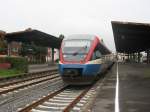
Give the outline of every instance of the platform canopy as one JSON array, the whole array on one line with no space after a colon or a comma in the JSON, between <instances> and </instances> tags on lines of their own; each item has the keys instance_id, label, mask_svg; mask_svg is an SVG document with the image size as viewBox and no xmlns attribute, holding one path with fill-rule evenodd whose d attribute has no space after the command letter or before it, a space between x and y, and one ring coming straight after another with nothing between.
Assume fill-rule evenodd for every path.
<instances>
[{"instance_id":1,"label":"platform canopy","mask_svg":"<svg viewBox=\"0 0 150 112\"><path fill-rule=\"evenodd\" d=\"M61 42L62 40L56 37L46 33L36 30L28 29L28 30L17 32L10 33L6 33L5 37L8 42L14 41L28 43L30 44L33 43L36 45L46 47L56 48L59 49L61 44Z\"/></svg>"},{"instance_id":2,"label":"platform canopy","mask_svg":"<svg viewBox=\"0 0 150 112\"><path fill-rule=\"evenodd\" d=\"M131 53L145 51L149 49L150 49L150 24L142 23L126 22L114 21L110 22L112 23L112 27L114 36L115 43L117 52L124 53Z\"/></svg>"}]
</instances>

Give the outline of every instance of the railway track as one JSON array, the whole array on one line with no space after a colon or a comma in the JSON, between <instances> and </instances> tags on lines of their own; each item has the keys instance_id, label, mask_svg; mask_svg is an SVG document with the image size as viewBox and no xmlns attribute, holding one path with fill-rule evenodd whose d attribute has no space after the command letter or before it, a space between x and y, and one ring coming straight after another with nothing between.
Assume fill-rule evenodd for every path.
<instances>
[{"instance_id":1,"label":"railway track","mask_svg":"<svg viewBox=\"0 0 150 112\"><path fill-rule=\"evenodd\" d=\"M80 100L85 94L89 89L89 88L84 89L82 88L78 89L80 88L72 89L67 86L68 87L61 88L63 89L58 90L51 94L50 94L47 96L34 103L27 107L19 111L20 112L32 112L49 111L64 111L66 112L70 110L74 105L80 101Z\"/></svg>"},{"instance_id":2,"label":"railway track","mask_svg":"<svg viewBox=\"0 0 150 112\"><path fill-rule=\"evenodd\" d=\"M51 74L49 70L48 72L45 72L47 73L43 75L43 73L38 76L33 77L26 79L21 80L8 83L4 85L1 85L0 88L0 95L6 94L10 92L16 91L20 89L24 89L23 88L38 84L43 82L51 80L55 78L57 78L60 76L56 73L58 72L52 72Z\"/></svg>"},{"instance_id":3,"label":"railway track","mask_svg":"<svg viewBox=\"0 0 150 112\"><path fill-rule=\"evenodd\" d=\"M17 110L20 112L54 112L68 112L72 111L73 112L77 112L81 111L84 106L86 105L89 100L90 102L90 98L93 98L93 95L95 95L97 91L100 87L99 85L101 83L103 83L103 81L97 82L99 83L98 85L97 83L92 86L76 87L67 86L55 91L51 93L46 96L42 96L44 97L38 100L39 101L34 101L32 104L28 105L24 108Z\"/></svg>"},{"instance_id":4,"label":"railway track","mask_svg":"<svg viewBox=\"0 0 150 112\"><path fill-rule=\"evenodd\" d=\"M44 71L31 73L27 73L15 76L6 78L0 78L0 89L2 87L11 85L17 83L24 81L26 81L34 79L39 78L50 75L56 73L58 73L58 70L57 69L53 69L53 70Z\"/></svg>"},{"instance_id":5,"label":"railway track","mask_svg":"<svg viewBox=\"0 0 150 112\"><path fill-rule=\"evenodd\" d=\"M52 92L57 89L57 90L62 87L65 86L65 85L61 79L61 77L60 77L50 80L37 84L30 86L17 90L18 92L15 91L11 92L7 93L9 94L4 94L0 96L0 112L18 112L16 111L20 108L24 108L27 104L31 104L34 101L42 97L43 96L45 96L51 92Z\"/></svg>"}]
</instances>

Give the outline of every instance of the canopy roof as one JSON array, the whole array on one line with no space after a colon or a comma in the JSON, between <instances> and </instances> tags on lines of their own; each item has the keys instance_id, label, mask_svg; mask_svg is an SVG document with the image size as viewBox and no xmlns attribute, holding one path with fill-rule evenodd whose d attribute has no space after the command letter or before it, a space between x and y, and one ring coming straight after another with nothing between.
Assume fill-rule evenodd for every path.
<instances>
[{"instance_id":1,"label":"canopy roof","mask_svg":"<svg viewBox=\"0 0 150 112\"><path fill-rule=\"evenodd\" d=\"M56 37L40 31L36 30L28 29L30 30L20 31L21 32L6 33L5 37L8 42L14 41L28 43L30 44L33 43L36 45L46 47L50 47L59 49L61 44L61 42L62 40Z\"/></svg>"},{"instance_id":2,"label":"canopy roof","mask_svg":"<svg viewBox=\"0 0 150 112\"><path fill-rule=\"evenodd\" d=\"M142 23L126 22L114 21L110 22L112 23L112 27L114 36L115 43L117 52L128 53L132 53L137 52L144 51L150 48L150 24Z\"/></svg>"}]
</instances>

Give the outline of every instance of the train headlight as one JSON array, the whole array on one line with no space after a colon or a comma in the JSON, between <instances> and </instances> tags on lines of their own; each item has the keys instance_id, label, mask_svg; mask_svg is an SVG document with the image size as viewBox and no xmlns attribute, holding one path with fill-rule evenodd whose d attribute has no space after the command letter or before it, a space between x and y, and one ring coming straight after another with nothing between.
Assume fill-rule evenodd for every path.
<instances>
[{"instance_id":1,"label":"train headlight","mask_svg":"<svg viewBox=\"0 0 150 112\"><path fill-rule=\"evenodd\" d=\"M67 55L63 55L63 57L67 57Z\"/></svg>"}]
</instances>

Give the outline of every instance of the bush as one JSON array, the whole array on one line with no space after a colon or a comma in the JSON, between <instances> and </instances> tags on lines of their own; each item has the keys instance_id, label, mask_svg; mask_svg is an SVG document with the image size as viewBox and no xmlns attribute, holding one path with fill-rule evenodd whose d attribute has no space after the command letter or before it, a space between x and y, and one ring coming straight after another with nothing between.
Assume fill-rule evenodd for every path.
<instances>
[{"instance_id":1,"label":"bush","mask_svg":"<svg viewBox=\"0 0 150 112\"><path fill-rule=\"evenodd\" d=\"M5 57L0 57L0 63L6 63L6 61Z\"/></svg>"},{"instance_id":2,"label":"bush","mask_svg":"<svg viewBox=\"0 0 150 112\"><path fill-rule=\"evenodd\" d=\"M20 70L18 71L24 72L28 72L28 63L26 58L20 57L1 57L0 59L0 63L10 63L13 69Z\"/></svg>"}]
</instances>

